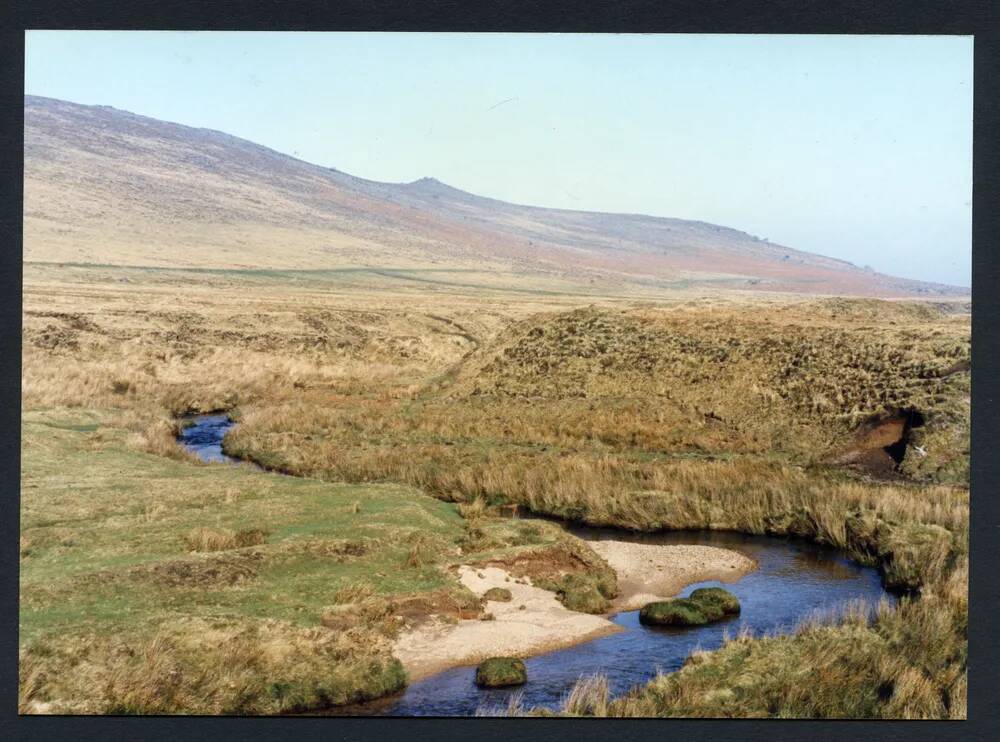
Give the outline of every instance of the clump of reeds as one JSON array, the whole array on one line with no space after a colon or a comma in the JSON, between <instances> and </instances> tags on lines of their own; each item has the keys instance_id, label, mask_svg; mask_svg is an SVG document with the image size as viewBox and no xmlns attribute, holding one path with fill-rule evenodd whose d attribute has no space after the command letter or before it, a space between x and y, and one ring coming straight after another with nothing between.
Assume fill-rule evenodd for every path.
<instances>
[{"instance_id":1,"label":"clump of reeds","mask_svg":"<svg viewBox=\"0 0 1000 742\"><path fill-rule=\"evenodd\" d=\"M269 534L265 529L257 528L242 529L236 532L226 529L214 529L206 527L196 527L182 536L186 545L190 551L203 552L213 552L258 545L265 543Z\"/></svg>"}]
</instances>

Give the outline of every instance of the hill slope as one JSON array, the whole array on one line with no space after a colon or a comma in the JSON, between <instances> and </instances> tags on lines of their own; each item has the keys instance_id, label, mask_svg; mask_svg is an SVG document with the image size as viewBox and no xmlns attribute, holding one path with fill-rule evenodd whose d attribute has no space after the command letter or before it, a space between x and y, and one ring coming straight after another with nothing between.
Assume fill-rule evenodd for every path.
<instances>
[{"instance_id":1,"label":"hill slope","mask_svg":"<svg viewBox=\"0 0 1000 742\"><path fill-rule=\"evenodd\" d=\"M743 232L706 223L656 217L549 209L511 204L466 193L429 178L402 185L370 181L308 163L224 133L169 123L102 106L87 106L28 95L25 99L25 261L155 266L311 269L370 267L434 270L459 269L513 273L572 283L663 288L694 286L876 296L966 295L966 289L890 277L860 269L848 263L764 242Z\"/></svg>"}]
</instances>

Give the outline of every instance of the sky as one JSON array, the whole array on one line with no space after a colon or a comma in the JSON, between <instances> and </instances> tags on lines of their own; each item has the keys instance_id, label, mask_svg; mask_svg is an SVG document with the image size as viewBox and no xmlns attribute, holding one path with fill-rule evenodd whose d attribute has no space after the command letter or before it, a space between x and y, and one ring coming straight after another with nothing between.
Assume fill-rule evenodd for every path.
<instances>
[{"instance_id":1,"label":"sky","mask_svg":"<svg viewBox=\"0 0 1000 742\"><path fill-rule=\"evenodd\" d=\"M428 176L473 193L522 204L695 219L740 229L776 243L845 260L898 276L970 286L971 278L972 114L972 37L874 36L149 32L33 31L27 32L25 93L114 107L168 121L220 130L317 164L378 181L405 182Z\"/></svg>"}]
</instances>

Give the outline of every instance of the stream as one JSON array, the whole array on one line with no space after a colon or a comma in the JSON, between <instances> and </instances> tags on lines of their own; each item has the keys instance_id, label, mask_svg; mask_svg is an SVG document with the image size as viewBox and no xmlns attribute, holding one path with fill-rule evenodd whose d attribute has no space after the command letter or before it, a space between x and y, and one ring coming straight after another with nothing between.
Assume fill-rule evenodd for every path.
<instances>
[{"instance_id":1,"label":"stream","mask_svg":"<svg viewBox=\"0 0 1000 742\"><path fill-rule=\"evenodd\" d=\"M197 455L200 459L206 462L221 462L237 464L242 463L239 459L224 454L222 450L222 442L225 435L235 424L225 412L186 416L182 418L178 441L183 447Z\"/></svg>"},{"instance_id":2,"label":"stream","mask_svg":"<svg viewBox=\"0 0 1000 742\"><path fill-rule=\"evenodd\" d=\"M896 597L884 589L877 569L861 566L835 550L804 540L713 531L675 531L641 534L622 530L566 526L568 531L588 541L608 539L656 544L697 544L732 549L755 559L760 567L734 583L704 582L687 586L680 595L685 596L698 587L722 586L737 596L743 608L740 615L703 626L676 628L642 626L637 611L621 612L610 619L625 630L575 646L526 659L528 682L519 688L481 689L474 684L475 666L465 666L448 670L410 684L401 694L365 704L330 710L337 715L465 716L505 706L515 694L520 694L523 707L557 707L579 677L599 673L606 676L612 696L621 694L663 672L678 670L691 651L718 649L726 634L733 636L746 627L755 635L789 633L799 622L817 614L834 615L844 610L852 601L863 600L873 605L883 599L894 604ZM224 414L193 416L178 441L206 461L238 462L221 452L221 439L234 423Z\"/></svg>"}]
</instances>

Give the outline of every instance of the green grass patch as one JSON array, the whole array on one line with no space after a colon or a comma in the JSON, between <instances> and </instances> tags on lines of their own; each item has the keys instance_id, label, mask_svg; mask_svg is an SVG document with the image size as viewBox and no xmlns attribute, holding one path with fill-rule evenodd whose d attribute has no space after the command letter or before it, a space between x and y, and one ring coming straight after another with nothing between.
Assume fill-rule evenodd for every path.
<instances>
[{"instance_id":1,"label":"green grass patch","mask_svg":"<svg viewBox=\"0 0 1000 742\"><path fill-rule=\"evenodd\" d=\"M80 423L78 413L27 412L23 424L20 627L22 651L47 674L65 673L106 642L118 640L139 647L162 627L195 620L236 622L245 632L266 621L292 636L311 627L324 633L308 640L320 646L331 629L320 626L321 617L342 587L364 580L381 597L461 588L441 567L456 551L464 526L455 506L400 485L345 485L276 475L228 465L199 465L130 450L125 432L99 423ZM387 649L358 635L336 650L359 672L378 669L369 680L340 674L335 684L318 666L308 677L278 679L255 690L256 697L220 701L227 709L283 711L352 700L400 688L403 676ZM99 712L170 712L170 703L130 697L104 700ZM55 701L80 710L72 695L85 696L91 692L66 680L63 698L49 685L31 697L36 701ZM178 661L196 662L188 647L192 637L174 637L169 653ZM413 534L421 534L420 565L408 565ZM384 632L388 626L381 620L352 631ZM202 670L224 656L210 654L197 664ZM214 688L208 695L220 698L226 694Z\"/></svg>"}]
</instances>

